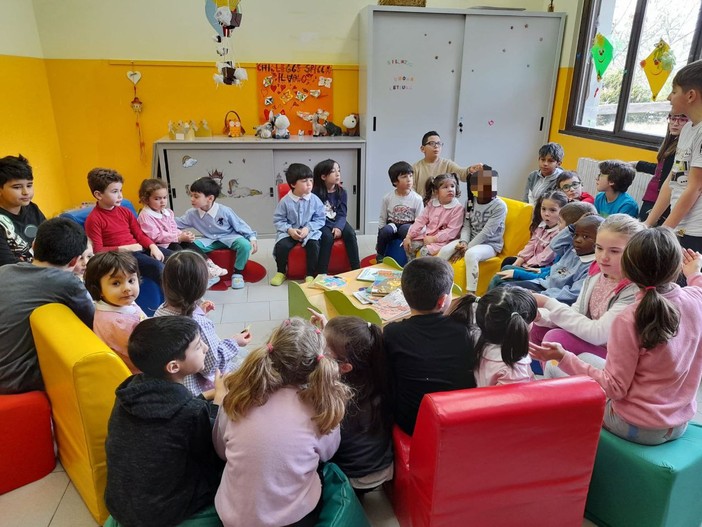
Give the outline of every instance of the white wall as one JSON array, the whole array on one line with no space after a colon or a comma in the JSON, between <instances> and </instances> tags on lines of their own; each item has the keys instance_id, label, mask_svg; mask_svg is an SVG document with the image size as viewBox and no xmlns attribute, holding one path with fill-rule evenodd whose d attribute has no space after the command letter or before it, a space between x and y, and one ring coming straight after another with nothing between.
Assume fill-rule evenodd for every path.
<instances>
[{"instance_id":1,"label":"white wall","mask_svg":"<svg viewBox=\"0 0 702 527\"><path fill-rule=\"evenodd\" d=\"M33 5L39 34L46 58L209 61L215 59L214 44L210 38L214 33L205 16L205 0L1 0L0 4L11 3L19 11L20 4ZM301 62L347 64L358 64L358 38L357 13L372 1L364 0L242 0L243 25L233 31L234 58L240 62ZM544 0L429 0L428 7L465 8L480 4L502 7L523 7L529 10L544 11L549 2ZM556 9L574 9L571 4L581 4L583 0L557 0Z\"/></svg>"},{"instance_id":2,"label":"white wall","mask_svg":"<svg viewBox=\"0 0 702 527\"><path fill-rule=\"evenodd\" d=\"M0 55L7 55L37 57L43 57L41 42L36 25L33 3L28 0L0 0Z\"/></svg>"}]
</instances>

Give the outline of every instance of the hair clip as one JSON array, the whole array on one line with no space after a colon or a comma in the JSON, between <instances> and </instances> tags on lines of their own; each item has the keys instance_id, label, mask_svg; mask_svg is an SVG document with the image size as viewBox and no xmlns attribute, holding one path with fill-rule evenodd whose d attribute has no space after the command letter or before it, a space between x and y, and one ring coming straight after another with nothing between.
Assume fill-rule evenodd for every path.
<instances>
[{"instance_id":1,"label":"hair clip","mask_svg":"<svg viewBox=\"0 0 702 527\"><path fill-rule=\"evenodd\" d=\"M269 354L273 352L273 347L271 343L267 343L266 346Z\"/></svg>"},{"instance_id":2,"label":"hair clip","mask_svg":"<svg viewBox=\"0 0 702 527\"><path fill-rule=\"evenodd\" d=\"M510 316L512 317L517 316L521 316L518 312L514 311L513 311Z\"/></svg>"},{"instance_id":3,"label":"hair clip","mask_svg":"<svg viewBox=\"0 0 702 527\"><path fill-rule=\"evenodd\" d=\"M322 353L321 353L316 356L317 363L318 362L319 362L324 358L324 354Z\"/></svg>"},{"instance_id":4,"label":"hair clip","mask_svg":"<svg viewBox=\"0 0 702 527\"><path fill-rule=\"evenodd\" d=\"M283 326L289 326L291 323L290 319L286 319L285 321L284 319Z\"/></svg>"},{"instance_id":5,"label":"hair clip","mask_svg":"<svg viewBox=\"0 0 702 527\"><path fill-rule=\"evenodd\" d=\"M321 331L320 329L315 327L315 333L319 335L320 333L321 335Z\"/></svg>"},{"instance_id":6,"label":"hair clip","mask_svg":"<svg viewBox=\"0 0 702 527\"><path fill-rule=\"evenodd\" d=\"M644 291L656 290L656 286L648 286L644 288L646 290Z\"/></svg>"}]
</instances>

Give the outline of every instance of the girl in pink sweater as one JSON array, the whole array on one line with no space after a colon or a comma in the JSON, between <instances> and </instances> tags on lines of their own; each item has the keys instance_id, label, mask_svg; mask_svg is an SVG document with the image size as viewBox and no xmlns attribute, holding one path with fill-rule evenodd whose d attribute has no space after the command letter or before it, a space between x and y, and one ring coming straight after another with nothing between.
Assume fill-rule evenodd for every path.
<instances>
[{"instance_id":1,"label":"girl in pink sweater","mask_svg":"<svg viewBox=\"0 0 702 527\"><path fill-rule=\"evenodd\" d=\"M539 360L557 360L561 369L570 374L587 374L599 382L608 397L603 426L611 432L629 441L650 445L660 444L681 437L696 411L696 393L702 378L702 334L699 329L702 313L702 255L689 250L683 252L673 231L667 228L660 227L642 231L632 237L625 250L621 262L622 273L641 289L637 300L621 312L612 325L618 329L610 334L606 363L602 358L587 354L575 356L556 343L530 344L530 353ZM675 282L683 263L688 287L680 288Z\"/></svg>"},{"instance_id":2,"label":"girl in pink sweater","mask_svg":"<svg viewBox=\"0 0 702 527\"><path fill-rule=\"evenodd\" d=\"M406 237L402 243L409 260L415 259L418 250L420 256L437 255L442 247L458 238L463 222L464 211L462 205L456 198L460 196L457 174L441 174L427 181L425 191L426 206L411 226Z\"/></svg>"},{"instance_id":3,"label":"girl in pink sweater","mask_svg":"<svg viewBox=\"0 0 702 527\"><path fill-rule=\"evenodd\" d=\"M217 266L194 241L196 236L191 232L178 229L173 211L168 208L168 186L163 180L154 178L142 181L139 191L139 199L143 206L137 220L143 232L160 247L166 248L172 251L187 249L198 253L205 258L208 266L209 278L220 277L228 274L228 270ZM209 285L213 285L217 281L213 280Z\"/></svg>"},{"instance_id":4,"label":"girl in pink sweater","mask_svg":"<svg viewBox=\"0 0 702 527\"><path fill-rule=\"evenodd\" d=\"M340 440L339 424L343 418L350 391L340 380L337 362L325 354L326 342L321 331L299 317L285 321L275 330L266 344L248 355L240 369L225 378L226 394L213 429L213 442L218 455L227 462L215 500L215 507L225 527L274 527L296 525L315 525L321 509L321 481L317 471L319 462L329 460L338 448Z\"/></svg>"}]
</instances>

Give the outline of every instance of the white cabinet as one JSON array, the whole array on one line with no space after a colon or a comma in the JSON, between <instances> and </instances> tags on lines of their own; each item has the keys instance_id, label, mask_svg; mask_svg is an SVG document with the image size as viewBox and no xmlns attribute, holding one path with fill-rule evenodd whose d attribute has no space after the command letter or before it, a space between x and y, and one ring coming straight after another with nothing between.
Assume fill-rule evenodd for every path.
<instances>
[{"instance_id":1,"label":"white cabinet","mask_svg":"<svg viewBox=\"0 0 702 527\"><path fill-rule=\"evenodd\" d=\"M442 155L464 166L477 162L490 163L500 174L499 193L508 197L521 198L528 173L537 167L538 147L547 142L565 19L562 13L541 13L513 10L439 9L368 6L360 14L359 93L361 134L367 141L365 200L366 232L375 232L382 195L392 189L387 173L388 166L401 159L412 164L423 157L419 149L422 135L429 130L437 130L444 143Z\"/></svg>"},{"instance_id":2,"label":"white cabinet","mask_svg":"<svg viewBox=\"0 0 702 527\"><path fill-rule=\"evenodd\" d=\"M358 199L364 182L363 171L365 164L365 143L362 139L350 137L313 138L309 136L294 136L287 140L265 140L249 136L235 139L222 136L210 138L198 138L194 141L176 141L165 138L154 143L154 156L153 177L159 177L169 181L171 206L177 216L183 214L190 206L189 187L192 182L201 177L208 176L215 178L222 185L222 193L218 201L230 207L249 224L262 237L275 235L272 218L277 201L277 184L285 181L285 171L291 163L304 163L312 169L318 162L330 158L338 162L341 168L342 183L348 194L348 222L356 228L362 227L361 217L364 208Z\"/></svg>"}]
</instances>

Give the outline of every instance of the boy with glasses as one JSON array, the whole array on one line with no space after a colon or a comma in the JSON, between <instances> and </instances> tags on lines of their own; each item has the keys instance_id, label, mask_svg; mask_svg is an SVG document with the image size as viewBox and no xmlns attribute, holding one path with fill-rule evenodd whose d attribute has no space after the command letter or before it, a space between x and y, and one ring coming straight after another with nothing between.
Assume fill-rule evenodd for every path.
<instances>
[{"instance_id":1,"label":"boy with glasses","mask_svg":"<svg viewBox=\"0 0 702 527\"><path fill-rule=\"evenodd\" d=\"M590 203L594 205L594 197L582 189L582 184L576 172L569 171L563 171L556 180L556 185L567 197L569 202L580 201Z\"/></svg>"},{"instance_id":2,"label":"boy with glasses","mask_svg":"<svg viewBox=\"0 0 702 527\"><path fill-rule=\"evenodd\" d=\"M476 172L482 168L482 164L476 164L469 167L461 167L452 160L440 157L443 143L437 131L429 131L423 135L420 150L424 155L424 158L418 161L413 165L414 179L414 190L421 195L425 194L427 181L440 174L449 173L456 173L461 181L466 181L468 174Z\"/></svg>"}]
</instances>

